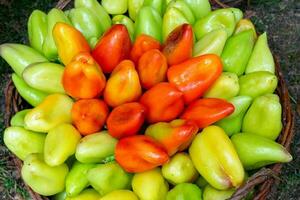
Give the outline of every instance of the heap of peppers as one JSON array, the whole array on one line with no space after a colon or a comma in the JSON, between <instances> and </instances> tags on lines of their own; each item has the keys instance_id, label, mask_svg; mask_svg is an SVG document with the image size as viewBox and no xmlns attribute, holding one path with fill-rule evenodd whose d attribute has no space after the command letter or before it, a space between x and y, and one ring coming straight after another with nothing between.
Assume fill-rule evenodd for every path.
<instances>
[{"instance_id":1,"label":"heap of peppers","mask_svg":"<svg viewBox=\"0 0 300 200\"><path fill-rule=\"evenodd\" d=\"M19 93L32 107L16 113L11 120L11 126L4 131L4 141L9 150L24 162L22 169L22 179L37 193L57 199L104 200L226 200L247 180L247 170L253 170L276 162L289 162L292 158L286 149L275 141L282 130L281 116L282 108L278 97L274 92L277 86L273 57L268 46L266 32L257 37L254 25L249 19L243 19L243 12L236 8L225 8L212 11L208 0L102 0L101 4L95 0L75 0L75 8L64 11L54 8L47 14L39 10L33 11L28 21L28 33L30 45L8 43L0 45L0 55L13 69L12 79Z\"/></svg>"}]
</instances>

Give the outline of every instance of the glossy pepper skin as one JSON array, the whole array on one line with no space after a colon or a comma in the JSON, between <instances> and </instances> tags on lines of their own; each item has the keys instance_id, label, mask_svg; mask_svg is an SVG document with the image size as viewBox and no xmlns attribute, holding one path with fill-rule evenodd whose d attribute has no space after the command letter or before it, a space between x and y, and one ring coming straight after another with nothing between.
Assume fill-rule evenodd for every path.
<instances>
[{"instance_id":1,"label":"glossy pepper skin","mask_svg":"<svg viewBox=\"0 0 300 200\"><path fill-rule=\"evenodd\" d=\"M158 50L156 49L152 49L143 54L140 58L138 64L137 68L141 84L143 88L148 89L149 89L160 82L166 81L167 77L167 72L168 66L166 57Z\"/></svg>"},{"instance_id":2,"label":"glossy pepper skin","mask_svg":"<svg viewBox=\"0 0 300 200\"><path fill-rule=\"evenodd\" d=\"M169 83L163 82L154 86L144 93L140 99L140 103L144 105L146 107L147 111L146 117L148 122L150 123L161 122L166 122L174 119L183 111L184 107L183 93L178 90L175 86Z\"/></svg>"},{"instance_id":3,"label":"glossy pepper skin","mask_svg":"<svg viewBox=\"0 0 300 200\"><path fill-rule=\"evenodd\" d=\"M231 141L224 131L220 128L216 126L209 126L204 129L201 133L197 135L189 149L189 153L194 164L199 173L207 180L210 185L217 189L224 190L228 189L232 187L239 187L243 183L244 177L244 169L236 151Z\"/></svg>"},{"instance_id":4,"label":"glossy pepper skin","mask_svg":"<svg viewBox=\"0 0 300 200\"><path fill-rule=\"evenodd\" d=\"M75 98L94 98L100 96L104 88L106 83L106 79L100 68L95 61L92 56L88 53L81 53L74 57L72 62L66 66L64 72L62 82L65 90L67 94Z\"/></svg>"},{"instance_id":5,"label":"glossy pepper skin","mask_svg":"<svg viewBox=\"0 0 300 200\"><path fill-rule=\"evenodd\" d=\"M175 1L171 1L168 5L167 10L173 7L174 8L178 9L184 16L191 25L195 23L195 18L193 13L189 6L186 2L185 0L177 0Z\"/></svg>"},{"instance_id":6,"label":"glossy pepper skin","mask_svg":"<svg viewBox=\"0 0 300 200\"><path fill-rule=\"evenodd\" d=\"M192 120L195 121L199 128L203 128L208 126L221 119L229 115L234 112L234 106L230 103L222 99L212 98L203 98L205 99L200 99L193 102L186 108L184 112L181 116L182 119Z\"/></svg>"},{"instance_id":7,"label":"glossy pepper skin","mask_svg":"<svg viewBox=\"0 0 300 200\"><path fill-rule=\"evenodd\" d=\"M115 190L111 192L102 197L101 200L138 200L138 198L135 193L129 190Z\"/></svg>"},{"instance_id":8,"label":"glossy pepper skin","mask_svg":"<svg viewBox=\"0 0 300 200\"><path fill-rule=\"evenodd\" d=\"M190 8L192 11L196 19L200 19L204 17L210 13L211 11L211 6L209 1L207 0L184 0Z\"/></svg>"},{"instance_id":9,"label":"glossy pepper skin","mask_svg":"<svg viewBox=\"0 0 300 200\"><path fill-rule=\"evenodd\" d=\"M136 72L134 64L132 61L128 60L123 60L123 61L119 63L117 67L114 69L107 82L104 92L104 99L106 103L110 106L115 107L124 103L132 102L138 100L142 92L142 91L137 71Z\"/></svg>"},{"instance_id":10,"label":"glossy pepper skin","mask_svg":"<svg viewBox=\"0 0 300 200\"><path fill-rule=\"evenodd\" d=\"M128 13L130 18L134 21L135 21L138 13L142 6L143 6L144 0L128 0Z\"/></svg>"},{"instance_id":11,"label":"glossy pepper skin","mask_svg":"<svg viewBox=\"0 0 300 200\"><path fill-rule=\"evenodd\" d=\"M118 106L113 109L109 115L106 122L108 131L109 131L109 134L116 138L120 138L137 134L144 122L146 113L146 108L141 104L137 102L133 102L131 103L126 103Z\"/></svg>"},{"instance_id":12,"label":"glossy pepper skin","mask_svg":"<svg viewBox=\"0 0 300 200\"><path fill-rule=\"evenodd\" d=\"M234 34L235 35L241 32L248 30L252 30L254 38L257 39L257 35L255 27L251 21L250 19L242 19L240 20L239 20L237 24L235 29Z\"/></svg>"},{"instance_id":13,"label":"glossy pepper skin","mask_svg":"<svg viewBox=\"0 0 300 200\"><path fill-rule=\"evenodd\" d=\"M115 151L115 155L116 161L120 164L122 168L131 173L135 173L142 172L153 169L158 166L162 165L168 161L169 157L166 151L163 146L152 138L148 136L142 135L132 136L123 138L118 142Z\"/></svg>"},{"instance_id":14,"label":"glossy pepper skin","mask_svg":"<svg viewBox=\"0 0 300 200\"><path fill-rule=\"evenodd\" d=\"M99 99L82 99L77 101L73 104L73 105L71 113L72 113L72 121L75 126L82 135L86 135L94 133L101 130L105 122L108 115L109 111L108 107L105 102Z\"/></svg>"},{"instance_id":15,"label":"glossy pepper skin","mask_svg":"<svg viewBox=\"0 0 300 200\"><path fill-rule=\"evenodd\" d=\"M149 6L156 10L161 16L164 14L166 7L166 0L144 0L143 6Z\"/></svg>"},{"instance_id":16,"label":"glossy pepper skin","mask_svg":"<svg viewBox=\"0 0 300 200\"><path fill-rule=\"evenodd\" d=\"M10 125L13 126L24 127L24 121L25 115L32 109L25 109L23 110L22 110L18 112L13 115L10 121Z\"/></svg>"},{"instance_id":17,"label":"glossy pepper skin","mask_svg":"<svg viewBox=\"0 0 300 200\"><path fill-rule=\"evenodd\" d=\"M160 50L161 46L159 41L152 37L144 34L140 34L136 39L131 50L130 54L130 58L134 63L138 64L138 62L141 56L148 51L153 49L157 49Z\"/></svg>"},{"instance_id":18,"label":"glossy pepper skin","mask_svg":"<svg viewBox=\"0 0 300 200\"><path fill-rule=\"evenodd\" d=\"M177 119L170 122L171 123L163 122L159 122L151 125L146 129L145 134L146 135L150 136L162 144L167 151L170 156L174 154L178 151L182 151L186 149L188 147L192 141L198 130L198 129L197 125L193 122L187 120Z\"/></svg>"},{"instance_id":19,"label":"glossy pepper skin","mask_svg":"<svg viewBox=\"0 0 300 200\"><path fill-rule=\"evenodd\" d=\"M104 8L107 12L108 13L114 15L122 14L126 13L128 7L127 0L102 0L101 3Z\"/></svg>"},{"instance_id":20,"label":"glossy pepper skin","mask_svg":"<svg viewBox=\"0 0 300 200\"><path fill-rule=\"evenodd\" d=\"M209 89L209 88L214 82L222 73L222 64L220 59L217 55L210 54L205 55L189 59L186 61L177 65L174 65L169 68L167 74L169 82L175 85L182 93L183 91L185 103L189 103L203 95L205 91Z\"/></svg>"},{"instance_id":21,"label":"glossy pepper skin","mask_svg":"<svg viewBox=\"0 0 300 200\"><path fill-rule=\"evenodd\" d=\"M163 50L162 51L166 57L169 65L175 65L180 63L192 57L193 41L193 33L192 26L188 24L183 24L172 31L168 36L163 46Z\"/></svg>"},{"instance_id":22,"label":"glossy pepper skin","mask_svg":"<svg viewBox=\"0 0 300 200\"><path fill-rule=\"evenodd\" d=\"M216 189L209 185L208 185L204 188L203 195L203 200L222 200L230 198L235 191L235 189L221 190Z\"/></svg>"},{"instance_id":23,"label":"glossy pepper skin","mask_svg":"<svg viewBox=\"0 0 300 200\"><path fill-rule=\"evenodd\" d=\"M117 15L112 18L112 23L115 24L121 24L125 25L127 29L130 36L131 41L134 41L134 24L132 20L128 17L125 15Z\"/></svg>"},{"instance_id":24,"label":"glossy pepper skin","mask_svg":"<svg viewBox=\"0 0 300 200\"><path fill-rule=\"evenodd\" d=\"M126 27L122 24L116 24L111 27L100 39L96 45L92 52L92 55L102 69L104 73L111 73L118 64L123 60L129 58L129 55L131 46L131 42L129 34Z\"/></svg>"},{"instance_id":25,"label":"glossy pepper skin","mask_svg":"<svg viewBox=\"0 0 300 200\"><path fill-rule=\"evenodd\" d=\"M76 196L72 197L67 196L66 198L60 199L54 199L57 200L97 200L101 199L101 196L96 190L92 189L86 189L81 192L81 193Z\"/></svg>"},{"instance_id":26,"label":"glossy pepper skin","mask_svg":"<svg viewBox=\"0 0 300 200\"><path fill-rule=\"evenodd\" d=\"M177 185L167 193L167 195L166 200L202 200L202 192L200 188L195 184L189 183L182 183Z\"/></svg>"}]
</instances>

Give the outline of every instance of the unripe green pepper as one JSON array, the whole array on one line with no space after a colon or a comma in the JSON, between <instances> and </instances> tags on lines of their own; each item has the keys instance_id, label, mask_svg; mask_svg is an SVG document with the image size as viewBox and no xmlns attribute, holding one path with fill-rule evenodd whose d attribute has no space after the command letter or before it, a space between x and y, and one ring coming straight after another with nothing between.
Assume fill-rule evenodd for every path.
<instances>
[{"instance_id":1,"label":"unripe green pepper","mask_svg":"<svg viewBox=\"0 0 300 200\"><path fill-rule=\"evenodd\" d=\"M162 174L164 178L168 180L168 182L169 182L174 185L187 182L193 182L198 176L199 175L192 162L188 154L184 153L176 153L170 160L170 161L162 166Z\"/></svg>"},{"instance_id":2,"label":"unripe green pepper","mask_svg":"<svg viewBox=\"0 0 300 200\"><path fill-rule=\"evenodd\" d=\"M229 116L215 123L217 125L224 129L224 130L228 136L230 136L234 134L239 133L241 130L243 119L246 112L251 104L252 100L252 98L248 96L239 96L229 99L229 102L233 104L235 108L234 112Z\"/></svg>"},{"instance_id":3,"label":"unripe green pepper","mask_svg":"<svg viewBox=\"0 0 300 200\"><path fill-rule=\"evenodd\" d=\"M48 60L36 50L28 46L20 44L9 43L5 43L5 44L0 45L0 55L11 67L16 74L20 77L22 77L22 74L25 68L29 65L38 62L47 62Z\"/></svg>"},{"instance_id":4,"label":"unripe green pepper","mask_svg":"<svg viewBox=\"0 0 300 200\"><path fill-rule=\"evenodd\" d=\"M235 29L234 34L235 35L241 32L248 30L252 30L253 35L256 41L257 37L257 35L255 27L252 22L248 19L241 19L237 24Z\"/></svg>"},{"instance_id":5,"label":"unripe green pepper","mask_svg":"<svg viewBox=\"0 0 300 200\"><path fill-rule=\"evenodd\" d=\"M234 30L235 26L236 23L234 14L231 10L227 8L228 9L219 9L214 11L210 13L205 17L197 21L194 25L194 30L197 40L198 40L208 33L214 30L222 28L226 28L225 29L227 33L227 37L231 36Z\"/></svg>"},{"instance_id":6,"label":"unripe green pepper","mask_svg":"<svg viewBox=\"0 0 300 200\"><path fill-rule=\"evenodd\" d=\"M208 182L201 176L199 176L197 180L195 182L196 186L197 184L199 188L200 187L202 190L207 184L208 186Z\"/></svg>"},{"instance_id":7,"label":"unripe green pepper","mask_svg":"<svg viewBox=\"0 0 300 200\"><path fill-rule=\"evenodd\" d=\"M43 153L44 149L44 145L46 136L44 133L39 133L27 130L21 127L13 127L13 126L5 129L3 137L3 140L8 149L12 152L19 158L22 160L26 160L25 159L29 154L34 153Z\"/></svg>"},{"instance_id":8,"label":"unripe green pepper","mask_svg":"<svg viewBox=\"0 0 300 200\"><path fill-rule=\"evenodd\" d=\"M268 45L267 37L266 33L263 33L263 34L259 36L256 42L251 55L245 71L246 74L257 71L268 71L274 74L275 70L275 65L273 57Z\"/></svg>"},{"instance_id":9,"label":"unripe green pepper","mask_svg":"<svg viewBox=\"0 0 300 200\"><path fill-rule=\"evenodd\" d=\"M58 193L53 196L54 197L50 199L54 200L66 200L67 196L65 191Z\"/></svg>"},{"instance_id":10,"label":"unripe green pepper","mask_svg":"<svg viewBox=\"0 0 300 200\"><path fill-rule=\"evenodd\" d=\"M98 39L102 34L104 31L101 26L101 22L97 16L92 12L91 12L89 8L83 7L79 7L81 8L77 8L71 9L68 15L74 27L81 32L89 43L90 46L92 46L94 38L95 39L99 40Z\"/></svg>"},{"instance_id":11,"label":"unripe green pepper","mask_svg":"<svg viewBox=\"0 0 300 200\"><path fill-rule=\"evenodd\" d=\"M125 25L129 33L131 40L132 41L134 41L134 33L135 29L134 28L134 24L132 20L128 17L125 15L117 15L112 18L112 23L115 24L121 24Z\"/></svg>"},{"instance_id":12,"label":"unripe green pepper","mask_svg":"<svg viewBox=\"0 0 300 200\"><path fill-rule=\"evenodd\" d=\"M131 184L132 176L132 174L130 174L123 170L119 164L114 161L112 162L98 165L97 167L93 168L88 171L87 177L92 187L100 193L100 195L104 195L115 190L122 189L129 189Z\"/></svg>"},{"instance_id":13,"label":"unripe green pepper","mask_svg":"<svg viewBox=\"0 0 300 200\"><path fill-rule=\"evenodd\" d=\"M165 200L169 187L168 183L165 181L163 177L159 168L155 168L155 169L140 173L136 173L133 177L132 182L132 188L135 194L138 196L140 200Z\"/></svg>"},{"instance_id":14,"label":"unripe green pepper","mask_svg":"<svg viewBox=\"0 0 300 200\"><path fill-rule=\"evenodd\" d=\"M227 33L225 29L223 28L219 28L221 29L214 30L210 32L205 35L199 40L195 43L193 50L193 55L194 57L206 54L215 54L219 56L220 56L222 52L226 42L227 38Z\"/></svg>"},{"instance_id":15,"label":"unripe green pepper","mask_svg":"<svg viewBox=\"0 0 300 200\"><path fill-rule=\"evenodd\" d=\"M67 198L63 200L99 200L101 199L101 195L95 190L90 188L91 189L86 189L83 191L78 195L74 197L65 197Z\"/></svg>"},{"instance_id":16,"label":"unripe green pepper","mask_svg":"<svg viewBox=\"0 0 300 200\"><path fill-rule=\"evenodd\" d=\"M100 22L101 30L104 32L108 30L111 26L111 19L109 15L105 10L100 4L97 0L75 0L74 4L75 6L75 8L80 8L84 7L89 9L98 19L101 23Z\"/></svg>"},{"instance_id":17,"label":"unripe green pepper","mask_svg":"<svg viewBox=\"0 0 300 200\"><path fill-rule=\"evenodd\" d=\"M13 126L24 127L24 121L25 115L32 109L25 109L23 110L18 112L12 117L10 121L10 125Z\"/></svg>"},{"instance_id":18,"label":"unripe green pepper","mask_svg":"<svg viewBox=\"0 0 300 200\"><path fill-rule=\"evenodd\" d=\"M114 191L113 191L107 194L100 199L101 200L138 200L138 198L132 191L128 190L116 190Z\"/></svg>"},{"instance_id":19,"label":"unripe green pepper","mask_svg":"<svg viewBox=\"0 0 300 200\"><path fill-rule=\"evenodd\" d=\"M61 165L53 167L48 166L43 160L43 156L40 154L30 154L25 160L21 171L22 177L26 184L28 184L33 190L39 194L46 196L50 196L58 193L63 191L65 186L65 179L68 173L68 168L66 164Z\"/></svg>"},{"instance_id":20,"label":"unripe green pepper","mask_svg":"<svg viewBox=\"0 0 300 200\"><path fill-rule=\"evenodd\" d=\"M167 11L168 9L173 7L178 9L185 17L189 23L189 24L193 24L195 23L195 19L194 15L192 11L188 5L184 0L174 0L176 1L172 1L168 4Z\"/></svg>"},{"instance_id":21,"label":"unripe green pepper","mask_svg":"<svg viewBox=\"0 0 300 200\"><path fill-rule=\"evenodd\" d=\"M24 80L14 73L12 75L12 80L18 92L23 99L30 104L30 105L35 106L39 105L48 95L48 94L33 88L28 85Z\"/></svg>"},{"instance_id":22,"label":"unripe green pepper","mask_svg":"<svg viewBox=\"0 0 300 200\"><path fill-rule=\"evenodd\" d=\"M42 49L43 43L46 37L47 33L47 14L39 10L34 10L31 14L28 20L27 24L28 32L28 36L29 42L31 46L32 47L41 53L42 53Z\"/></svg>"},{"instance_id":23,"label":"unripe green pepper","mask_svg":"<svg viewBox=\"0 0 300 200\"><path fill-rule=\"evenodd\" d=\"M144 0L128 0L128 9L129 17L134 21L135 21L138 13L141 7L143 6Z\"/></svg>"},{"instance_id":24,"label":"unripe green pepper","mask_svg":"<svg viewBox=\"0 0 300 200\"><path fill-rule=\"evenodd\" d=\"M66 192L68 197L72 197L76 196L80 193L87 187L90 185L88 180L87 178L87 174L89 170L97 166L95 165L97 164L86 164L76 161L71 168L69 173L66 178Z\"/></svg>"},{"instance_id":25,"label":"unripe green pepper","mask_svg":"<svg viewBox=\"0 0 300 200\"><path fill-rule=\"evenodd\" d=\"M255 42L252 30L249 30L242 32L229 38L226 43L223 51L221 56L223 63L223 70L226 71L235 73L239 76L243 74L245 70L248 61L251 54L254 43Z\"/></svg>"},{"instance_id":26,"label":"unripe green pepper","mask_svg":"<svg viewBox=\"0 0 300 200\"><path fill-rule=\"evenodd\" d=\"M135 24L135 38L141 34L145 34L151 36L157 40L161 42L162 40L162 33L161 31L162 21L161 17L158 12L151 7L147 6L141 8L137 16Z\"/></svg>"},{"instance_id":27,"label":"unripe green pepper","mask_svg":"<svg viewBox=\"0 0 300 200\"><path fill-rule=\"evenodd\" d=\"M102 0L101 3L104 8L107 12L108 13L113 15L122 14L126 13L127 12L128 4L127 0Z\"/></svg>"},{"instance_id":28,"label":"unripe green pepper","mask_svg":"<svg viewBox=\"0 0 300 200\"><path fill-rule=\"evenodd\" d=\"M281 162L290 162L292 159L292 157L286 149L281 145L272 140L265 138L261 136L249 133L240 133L234 135L231 139L240 158L242 163L246 170L257 169L270 164Z\"/></svg>"},{"instance_id":29,"label":"unripe green pepper","mask_svg":"<svg viewBox=\"0 0 300 200\"><path fill-rule=\"evenodd\" d=\"M238 8L237 8L232 7L227 9L230 9L232 11L235 17L235 21L238 22L243 18L243 12Z\"/></svg>"},{"instance_id":30,"label":"unripe green pepper","mask_svg":"<svg viewBox=\"0 0 300 200\"><path fill-rule=\"evenodd\" d=\"M63 66L59 64L47 62L44 62L40 63L36 63L32 64L25 69L22 74L23 78L27 84L31 87L46 93L65 93L62 83L62 78L64 70Z\"/></svg>"},{"instance_id":31,"label":"unripe green pepper","mask_svg":"<svg viewBox=\"0 0 300 200\"><path fill-rule=\"evenodd\" d=\"M194 15L197 20L202 18L208 15L211 11L211 6L209 0L184 0L189 6L192 11Z\"/></svg>"},{"instance_id":32,"label":"unripe green pepper","mask_svg":"<svg viewBox=\"0 0 300 200\"><path fill-rule=\"evenodd\" d=\"M63 22L68 24L71 25L71 23L63 11L55 8L54 8L52 9L51 9L47 16L47 26L48 28L47 35L44 41L43 46L43 52L46 57L50 60L55 60L58 58L58 54L56 45L54 41L52 32L53 28L57 22Z\"/></svg>"},{"instance_id":33,"label":"unripe green pepper","mask_svg":"<svg viewBox=\"0 0 300 200\"><path fill-rule=\"evenodd\" d=\"M144 0L143 6L149 6L156 10L162 17L164 13L166 8L166 1L164 0Z\"/></svg>"},{"instance_id":34,"label":"unripe green pepper","mask_svg":"<svg viewBox=\"0 0 300 200\"><path fill-rule=\"evenodd\" d=\"M203 193L203 200L225 200L230 198L235 191L235 189L223 190L218 190L209 185L207 185L204 190Z\"/></svg>"},{"instance_id":35,"label":"unripe green pepper","mask_svg":"<svg viewBox=\"0 0 300 200\"><path fill-rule=\"evenodd\" d=\"M256 72L253 72L239 77L239 81L240 87L239 95L242 95L249 96L253 98L266 94L270 94L274 92L277 86L278 81L277 77L273 74L269 72L265 71L260 71Z\"/></svg>"},{"instance_id":36,"label":"unripe green pepper","mask_svg":"<svg viewBox=\"0 0 300 200\"><path fill-rule=\"evenodd\" d=\"M252 104L246 114L244 118L242 127L242 131L247 133L251 133L265 137L274 140L278 137L282 129L282 118L281 120L282 108L278 96L274 94L268 94L255 98Z\"/></svg>"},{"instance_id":37,"label":"unripe green pepper","mask_svg":"<svg viewBox=\"0 0 300 200\"><path fill-rule=\"evenodd\" d=\"M209 90L206 91L204 95L205 98L214 98L229 99L237 95L239 91L239 81L238 77L235 73L227 72L223 72L215 82L210 86Z\"/></svg>"},{"instance_id":38,"label":"unripe green pepper","mask_svg":"<svg viewBox=\"0 0 300 200\"><path fill-rule=\"evenodd\" d=\"M202 200L202 192L200 188L196 185L191 183L182 183L177 185L167 193L167 195L166 200Z\"/></svg>"},{"instance_id":39,"label":"unripe green pepper","mask_svg":"<svg viewBox=\"0 0 300 200\"><path fill-rule=\"evenodd\" d=\"M105 130L101 132L89 135L81 139L81 140L77 147L75 156L77 160L83 163L99 163L104 159L114 154L114 150L117 143L117 140L111 136Z\"/></svg>"}]
</instances>

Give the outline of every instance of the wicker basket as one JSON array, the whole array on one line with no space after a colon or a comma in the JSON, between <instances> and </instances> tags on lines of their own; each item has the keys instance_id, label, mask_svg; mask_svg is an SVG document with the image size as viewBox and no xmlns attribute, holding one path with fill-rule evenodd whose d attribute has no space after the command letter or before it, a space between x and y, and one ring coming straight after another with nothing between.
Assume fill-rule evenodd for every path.
<instances>
[{"instance_id":1,"label":"wicker basket","mask_svg":"<svg viewBox=\"0 0 300 200\"><path fill-rule=\"evenodd\" d=\"M233 195L229 200L240 200L247 196L248 193L254 189L254 187L257 187L253 200L265 200L271 190L272 185L279 181L279 177L283 164L279 163L261 169L249 178L247 182L242 185ZM291 142L293 138L294 134L294 114L292 110L287 87L284 79L279 65L278 58L274 56L275 60L276 70L276 74L279 80L276 92L279 95L281 104L283 108L282 117L283 129L277 141L279 143L289 150ZM7 128L9 125L10 118L17 112L28 106L28 104L24 101L22 99L15 88L11 80L9 80L5 89L5 124ZM216 8L234 6L238 5L243 0L226 0L226 4L221 2L217 0L211 0L211 4ZM33 200L49 200L49 198L41 196L33 191L29 186L25 184L26 188L30 195ZM70 0L60 0L56 7L62 9L72 1ZM14 162L18 171L21 172L22 162L18 158L14 156Z\"/></svg>"}]
</instances>

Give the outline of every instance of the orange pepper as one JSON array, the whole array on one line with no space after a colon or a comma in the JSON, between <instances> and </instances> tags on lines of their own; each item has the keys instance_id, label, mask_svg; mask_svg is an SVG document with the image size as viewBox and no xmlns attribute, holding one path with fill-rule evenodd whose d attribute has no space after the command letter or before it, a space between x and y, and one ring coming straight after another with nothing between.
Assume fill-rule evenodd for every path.
<instances>
[{"instance_id":1,"label":"orange pepper","mask_svg":"<svg viewBox=\"0 0 300 200\"><path fill-rule=\"evenodd\" d=\"M211 54L207 54L189 59L184 62L177 65L171 66L168 70L167 75L169 82L175 84L180 91L184 93L184 99L186 103L189 103L203 95L205 91L209 89L209 88L214 82L222 73L222 64L221 60L217 55Z\"/></svg>"},{"instance_id":2,"label":"orange pepper","mask_svg":"<svg viewBox=\"0 0 300 200\"><path fill-rule=\"evenodd\" d=\"M106 79L100 68L89 53L81 53L74 57L74 60L65 67L62 80L65 91L71 96L75 98L94 98L100 95L105 86Z\"/></svg>"},{"instance_id":3,"label":"orange pepper","mask_svg":"<svg viewBox=\"0 0 300 200\"><path fill-rule=\"evenodd\" d=\"M90 134L95 133L101 130L104 124L109 112L108 108L104 101L103 101L99 99L83 99L75 102L73 105L71 113L72 115L72 121L75 126L82 135L88 135Z\"/></svg>"},{"instance_id":4,"label":"orange pepper","mask_svg":"<svg viewBox=\"0 0 300 200\"><path fill-rule=\"evenodd\" d=\"M65 23L59 22L54 26L53 31L53 37L58 50L58 53L59 57L64 65L68 65L77 54L83 52L90 52L90 48L88 43L82 34L78 30L71 26Z\"/></svg>"}]
</instances>

